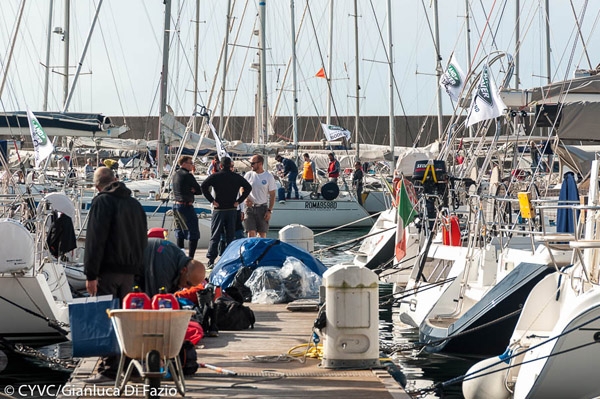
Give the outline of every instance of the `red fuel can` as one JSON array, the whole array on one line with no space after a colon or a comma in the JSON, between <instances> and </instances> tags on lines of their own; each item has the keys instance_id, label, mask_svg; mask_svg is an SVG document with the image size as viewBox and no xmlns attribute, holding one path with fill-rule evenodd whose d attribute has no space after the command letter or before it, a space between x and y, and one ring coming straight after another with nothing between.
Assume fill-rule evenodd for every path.
<instances>
[{"instance_id":1,"label":"red fuel can","mask_svg":"<svg viewBox=\"0 0 600 399\"><path fill-rule=\"evenodd\" d=\"M151 309L151 299L146 293L142 292L139 286L135 286L131 292L124 297L123 302L123 309Z\"/></svg>"},{"instance_id":2,"label":"red fuel can","mask_svg":"<svg viewBox=\"0 0 600 399\"><path fill-rule=\"evenodd\" d=\"M152 309L158 310L161 309L168 309L179 310L179 304L176 297L172 294L167 293L163 286L159 291L159 293L153 296L152 301Z\"/></svg>"}]
</instances>

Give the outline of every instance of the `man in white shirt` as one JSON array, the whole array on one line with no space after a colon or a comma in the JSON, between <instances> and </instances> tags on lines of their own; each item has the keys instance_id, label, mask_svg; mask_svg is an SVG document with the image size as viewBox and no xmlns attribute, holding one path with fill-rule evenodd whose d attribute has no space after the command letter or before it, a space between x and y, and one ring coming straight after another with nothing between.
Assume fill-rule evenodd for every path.
<instances>
[{"instance_id":1,"label":"man in white shirt","mask_svg":"<svg viewBox=\"0 0 600 399\"><path fill-rule=\"evenodd\" d=\"M264 158L260 155L254 155L250 160L252 170L246 173L244 177L252 185L252 190L245 202L246 206L244 224L248 237L254 237L258 236L265 238L268 230L273 208L275 201L276 183L273 175L269 172L264 170Z\"/></svg>"}]
</instances>

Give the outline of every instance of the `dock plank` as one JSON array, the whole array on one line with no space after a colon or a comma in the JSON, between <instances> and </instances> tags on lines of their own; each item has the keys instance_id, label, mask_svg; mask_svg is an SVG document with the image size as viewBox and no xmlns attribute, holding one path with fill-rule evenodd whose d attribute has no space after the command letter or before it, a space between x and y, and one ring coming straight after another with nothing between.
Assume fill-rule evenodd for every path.
<instances>
[{"instance_id":1,"label":"dock plank","mask_svg":"<svg viewBox=\"0 0 600 399\"><path fill-rule=\"evenodd\" d=\"M322 398L343 397L347 399L367 397L371 399L388 398L410 398L388 373L384 368L373 370L348 370L319 368L320 360L308 357L302 362L294 360L267 362L250 361L247 356L270 360L286 354L293 347L308 343L312 332L312 326L317 312L294 312L287 310L285 304L266 305L262 304L250 304L256 315L256 324L254 329L239 331L220 331L218 337L203 338L197 348L198 362L215 366L236 372L236 376L227 375L205 368L200 368L196 374L186 377L186 398L217 398L221 397L236 398ZM82 381L92 374L97 359L84 359L74 373L69 383L76 387L87 387ZM85 398L96 397L109 397L101 394L97 396L87 394ZM165 381L163 386L172 387L172 383Z\"/></svg>"}]
</instances>

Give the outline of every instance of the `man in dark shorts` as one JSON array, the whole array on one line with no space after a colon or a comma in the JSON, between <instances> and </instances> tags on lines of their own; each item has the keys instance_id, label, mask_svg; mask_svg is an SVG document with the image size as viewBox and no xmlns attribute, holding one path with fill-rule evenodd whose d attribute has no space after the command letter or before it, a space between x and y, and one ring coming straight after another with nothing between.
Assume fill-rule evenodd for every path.
<instances>
[{"instance_id":1,"label":"man in dark shorts","mask_svg":"<svg viewBox=\"0 0 600 399\"><path fill-rule=\"evenodd\" d=\"M252 156L250 162L252 170L246 173L244 177L252 186L252 190L245 202L246 206L244 225L249 238L258 236L265 238L268 230L275 200L275 193L276 189L275 178L269 171L265 171L263 166L264 158L259 154Z\"/></svg>"}]
</instances>

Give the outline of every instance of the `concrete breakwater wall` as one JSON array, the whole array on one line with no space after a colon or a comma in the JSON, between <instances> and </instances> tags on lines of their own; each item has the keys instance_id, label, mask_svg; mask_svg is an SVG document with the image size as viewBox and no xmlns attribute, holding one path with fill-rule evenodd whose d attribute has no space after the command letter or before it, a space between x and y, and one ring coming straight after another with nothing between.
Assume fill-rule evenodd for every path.
<instances>
[{"instance_id":1,"label":"concrete breakwater wall","mask_svg":"<svg viewBox=\"0 0 600 399\"><path fill-rule=\"evenodd\" d=\"M437 116L396 116L395 121L395 146L412 146L416 138L420 134L419 145L426 145L438 138ZM360 116L359 127L361 143L385 145L389 145L390 141L388 116ZM221 130L219 117L215 117L212 122L219 133L227 140L240 140L246 142L251 142L254 134L255 126L254 117L247 117L240 116L226 118L223 124L226 128ZM153 140L157 138L158 128L158 117L120 117L110 116L115 125L127 124L131 130L120 137L124 138ZM320 141L325 138L320 123L325 121L325 117L313 116L311 117L298 117L298 133L299 141ZM274 122L274 134L270 137L270 141L293 141L292 117L278 117ZM352 132L353 136L352 141L355 141L354 125L355 117L351 116L332 118L331 123L345 128ZM186 125L190 117L176 117L180 122ZM197 118L195 126L201 126L204 122L202 118ZM444 116L444 127L449 121L451 116Z\"/></svg>"}]
</instances>

